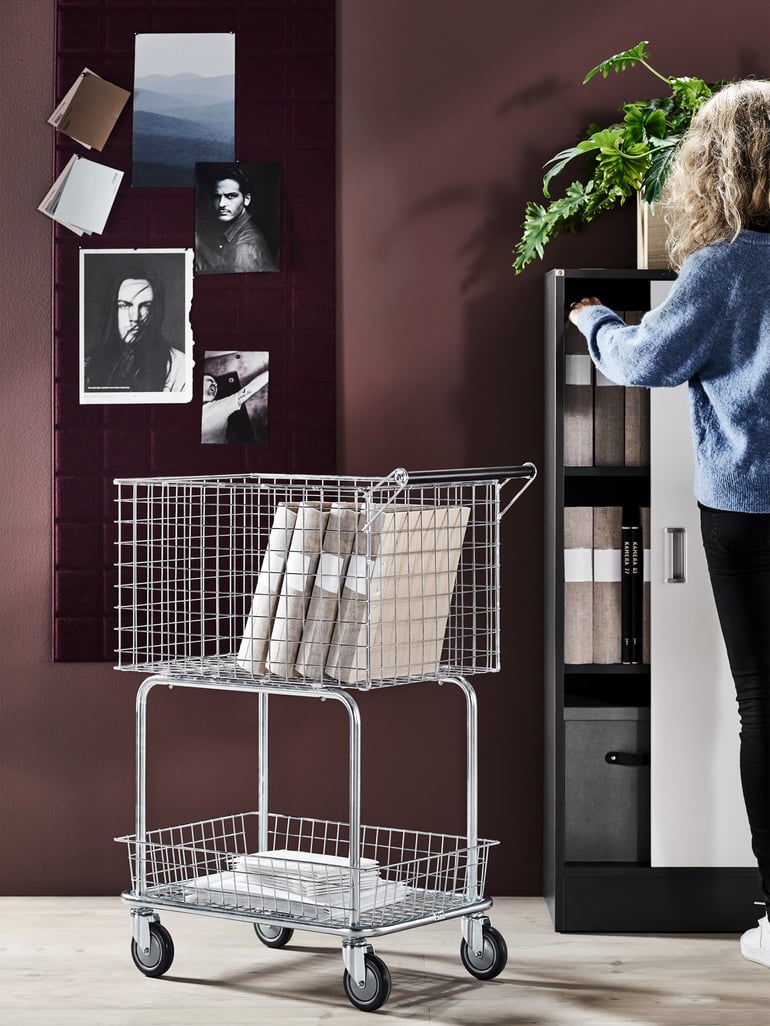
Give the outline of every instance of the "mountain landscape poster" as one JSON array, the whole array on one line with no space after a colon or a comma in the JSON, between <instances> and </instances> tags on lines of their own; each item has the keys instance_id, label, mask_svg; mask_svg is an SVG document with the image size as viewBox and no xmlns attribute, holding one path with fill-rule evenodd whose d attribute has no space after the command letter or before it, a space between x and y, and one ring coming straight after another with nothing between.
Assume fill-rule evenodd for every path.
<instances>
[{"instance_id":1,"label":"mountain landscape poster","mask_svg":"<svg viewBox=\"0 0 770 1026\"><path fill-rule=\"evenodd\" d=\"M139 33L135 39L135 54L132 186L137 187L182 187L194 185L196 161L230 161L234 159L235 73L235 35L231 33Z\"/></svg>"}]
</instances>

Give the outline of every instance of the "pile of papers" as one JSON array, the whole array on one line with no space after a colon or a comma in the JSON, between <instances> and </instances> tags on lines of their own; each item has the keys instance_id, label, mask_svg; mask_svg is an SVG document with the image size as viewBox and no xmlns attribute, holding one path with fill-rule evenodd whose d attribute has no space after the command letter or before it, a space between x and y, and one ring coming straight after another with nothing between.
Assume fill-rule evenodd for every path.
<instances>
[{"instance_id":1,"label":"pile of papers","mask_svg":"<svg viewBox=\"0 0 770 1026\"><path fill-rule=\"evenodd\" d=\"M307 917L328 918L351 910L352 894L349 860L344 857L279 849L266 852L234 857L231 871L206 875L185 882L186 900L193 903L229 904L254 908L265 908ZM407 886L402 882L383 879L380 875L379 863L372 859L362 859L358 872L361 913L402 901L407 893Z\"/></svg>"},{"instance_id":2,"label":"pile of papers","mask_svg":"<svg viewBox=\"0 0 770 1026\"><path fill-rule=\"evenodd\" d=\"M39 206L40 211L79 235L95 233L99 234L103 231L123 176L122 171L100 164L78 155L73 155Z\"/></svg>"},{"instance_id":3,"label":"pile of papers","mask_svg":"<svg viewBox=\"0 0 770 1026\"><path fill-rule=\"evenodd\" d=\"M49 124L87 148L102 150L130 95L129 91L105 80L85 67L48 119Z\"/></svg>"},{"instance_id":4,"label":"pile of papers","mask_svg":"<svg viewBox=\"0 0 770 1026\"><path fill-rule=\"evenodd\" d=\"M124 172L74 154L38 207L40 211L78 235L102 234ZM103 79L85 67L48 119L48 123L88 149L102 149L130 95L128 91Z\"/></svg>"}]
</instances>

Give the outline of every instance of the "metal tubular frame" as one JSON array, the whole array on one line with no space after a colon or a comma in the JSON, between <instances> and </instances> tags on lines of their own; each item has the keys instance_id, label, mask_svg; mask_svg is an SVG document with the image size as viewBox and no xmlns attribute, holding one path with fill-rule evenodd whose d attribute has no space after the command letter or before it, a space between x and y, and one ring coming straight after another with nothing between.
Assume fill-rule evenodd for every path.
<instances>
[{"instance_id":1,"label":"metal tubular frame","mask_svg":"<svg viewBox=\"0 0 770 1026\"><path fill-rule=\"evenodd\" d=\"M269 695L273 694L338 701L346 709L349 726L349 765L348 769L351 905L350 921L345 929L297 922L300 928L343 935L345 948L365 943L365 938L384 935L433 922L438 918L477 917L492 905L492 901L479 893L477 877L478 817L478 720L476 695L471 683L461 676L448 678L438 683L457 685L466 699L466 838L469 856L466 880L467 905L461 909L393 925L373 928L360 926L361 762L361 718L358 704L350 691L327 687L297 686L291 690L258 682L223 683L204 679L179 679L153 675L139 686L136 699L136 839L135 892L123 892L122 899L133 906L133 935L150 945L146 922L139 924L138 919L158 919L145 898L147 892L146 859L147 813L147 727L149 694L158 686L191 688L257 694L259 703L258 809L260 850L266 850L269 807ZM217 914L225 917L286 926L286 919L228 911L203 913L197 909L180 906L174 902L169 907L195 914ZM476 935L464 926L466 938Z\"/></svg>"}]
</instances>

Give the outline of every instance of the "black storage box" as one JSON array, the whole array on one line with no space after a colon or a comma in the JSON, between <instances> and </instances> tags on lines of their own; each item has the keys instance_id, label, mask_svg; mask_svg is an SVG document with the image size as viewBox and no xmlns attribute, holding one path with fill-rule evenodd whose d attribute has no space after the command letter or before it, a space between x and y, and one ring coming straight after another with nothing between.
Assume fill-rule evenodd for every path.
<instances>
[{"instance_id":1,"label":"black storage box","mask_svg":"<svg viewBox=\"0 0 770 1026\"><path fill-rule=\"evenodd\" d=\"M572 862L650 862L650 736L649 709L639 707L576 706L565 708L565 860Z\"/></svg>"}]
</instances>

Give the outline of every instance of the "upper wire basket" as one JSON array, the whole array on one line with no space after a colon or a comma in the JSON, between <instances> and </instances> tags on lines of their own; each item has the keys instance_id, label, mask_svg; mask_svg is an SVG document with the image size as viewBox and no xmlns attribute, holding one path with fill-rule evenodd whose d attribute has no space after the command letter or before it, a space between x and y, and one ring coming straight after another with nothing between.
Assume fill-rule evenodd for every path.
<instances>
[{"instance_id":1,"label":"upper wire basket","mask_svg":"<svg viewBox=\"0 0 770 1026\"><path fill-rule=\"evenodd\" d=\"M117 479L117 605L116 652L118 669L157 672L167 676L236 682L257 679L276 684L364 688L488 672L500 669L500 518L536 477L533 464L518 467L412 473L398 469L386 478L264 476ZM514 479L519 488L501 509L503 488Z\"/></svg>"}]
</instances>

